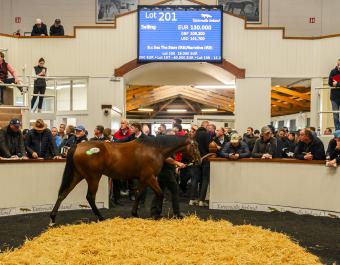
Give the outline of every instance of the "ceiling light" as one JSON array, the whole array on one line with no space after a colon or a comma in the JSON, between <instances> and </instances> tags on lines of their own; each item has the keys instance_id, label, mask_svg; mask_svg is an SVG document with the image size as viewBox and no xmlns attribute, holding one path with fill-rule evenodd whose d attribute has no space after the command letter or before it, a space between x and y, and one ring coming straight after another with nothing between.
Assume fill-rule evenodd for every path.
<instances>
[{"instance_id":1,"label":"ceiling light","mask_svg":"<svg viewBox=\"0 0 340 265\"><path fill-rule=\"evenodd\" d=\"M147 112L151 112L154 110L151 108L139 108L138 111Z\"/></svg>"},{"instance_id":2,"label":"ceiling light","mask_svg":"<svg viewBox=\"0 0 340 265\"><path fill-rule=\"evenodd\" d=\"M167 109L168 112L185 112L188 110L184 109Z\"/></svg>"},{"instance_id":3,"label":"ceiling light","mask_svg":"<svg viewBox=\"0 0 340 265\"><path fill-rule=\"evenodd\" d=\"M202 112L215 112L219 111L215 108L209 108L205 109L201 109Z\"/></svg>"},{"instance_id":4,"label":"ceiling light","mask_svg":"<svg viewBox=\"0 0 340 265\"><path fill-rule=\"evenodd\" d=\"M281 85L276 85L274 86L279 88L280 86Z\"/></svg>"}]
</instances>

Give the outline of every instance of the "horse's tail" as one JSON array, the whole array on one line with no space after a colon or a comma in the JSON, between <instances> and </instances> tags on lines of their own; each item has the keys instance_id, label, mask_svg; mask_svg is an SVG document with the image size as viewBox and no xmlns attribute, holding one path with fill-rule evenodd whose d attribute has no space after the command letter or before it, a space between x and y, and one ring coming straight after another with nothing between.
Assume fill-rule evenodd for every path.
<instances>
[{"instance_id":1,"label":"horse's tail","mask_svg":"<svg viewBox=\"0 0 340 265\"><path fill-rule=\"evenodd\" d=\"M61 185L59 191L58 195L61 195L70 185L73 179L74 175L74 164L73 157L77 147L77 145L75 145L75 146L68 150L67 154L66 163L64 171Z\"/></svg>"}]
</instances>

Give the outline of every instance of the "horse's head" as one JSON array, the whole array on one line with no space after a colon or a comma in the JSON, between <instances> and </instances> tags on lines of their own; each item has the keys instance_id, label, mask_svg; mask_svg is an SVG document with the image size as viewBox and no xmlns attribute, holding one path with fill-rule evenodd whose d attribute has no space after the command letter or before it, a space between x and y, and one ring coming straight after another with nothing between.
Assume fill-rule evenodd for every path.
<instances>
[{"instance_id":1,"label":"horse's head","mask_svg":"<svg viewBox=\"0 0 340 265\"><path fill-rule=\"evenodd\" d=\"M187 138L186 153L192 164L195 165L200 165L201 163L201 158L198 146L198 144L193 138L189 137Z\"/></svg>"}]
</instances>

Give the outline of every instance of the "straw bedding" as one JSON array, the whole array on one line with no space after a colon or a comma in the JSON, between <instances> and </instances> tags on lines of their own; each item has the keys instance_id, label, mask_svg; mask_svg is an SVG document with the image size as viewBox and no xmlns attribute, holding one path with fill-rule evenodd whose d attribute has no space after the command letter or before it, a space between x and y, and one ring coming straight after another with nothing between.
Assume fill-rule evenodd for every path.
<instances>
[{"instance_id":1,"label":"straw bedding","mask_svg":"<svg viewBox=\"0 0 340 265\"><path fill-rule=\"evenodd\" d=\"M226 221L202 221L195 217L189 217L182 220L162 220L158 221L138 219L127 219L117 218L98 223L84 224L64 226L50 229L35 239L26 242L21 248L0 254L0 264L64 264L84 264L91 265L110 264L125 265L176 264L180 265L193 264L211 265L232 264L321 264L318 258L308 253L285 235L249 225L235 226Z\"/></svg>"}]
</instances>

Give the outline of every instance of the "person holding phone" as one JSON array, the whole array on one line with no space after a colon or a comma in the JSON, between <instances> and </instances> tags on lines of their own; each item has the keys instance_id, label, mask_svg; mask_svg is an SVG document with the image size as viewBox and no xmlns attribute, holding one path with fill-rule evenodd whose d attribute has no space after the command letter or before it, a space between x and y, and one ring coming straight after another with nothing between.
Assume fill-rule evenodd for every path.
<instances>
[{"instance_id":1,"label":"person holding phone","mask_svg":"<svg viewBox=\"0 0 340 265\"><path fill-rule=\"evenodd\" d=\"M242 158L246 158L250 157L250 152L249 148L247 144L241 140L241 136L236 133L235 133L231 135L231 140L222 148L221 152L221 156L227 158L234 160L237 160Z\"/></svg>"},{"instance_id":2,"label":"person holding phone","mask_svg":"<svg viewBox=\"0 0 340 265\"><path fill-rule=\"evenodd\" d=\"M332 106L332 110L335 111L339 111L340 109L340 59L338 59L336 67L330 72L329 77L328 83L330 87L332 87L330 94L330 98ZM339 113L333 113L333 118L334 122L335 130L340 130L340 128Z\"/></svg>"},{"instance_id":3,"label":"person holding phone","mask_svg":"<svg viewBox=\"0 0 340 265\"><path fill-rule=\"evenodd\" d=\"M37 94L40 94L38 104L38 112L41 112L44 97L42 96L45 94L46 88L46 79L44 78L38 78L41 77L46 77L47 75L47 68L43 65L45 65L45 61L44 58L40 58L38 62L38 65L34 67L33 73L33 77L34 76L38 77L34 80L34 89L33 94L36 94L32 97L31 104L31 110L33 111L34 106L36 101L38 97Z\"/></svg>"}]
</instances>

